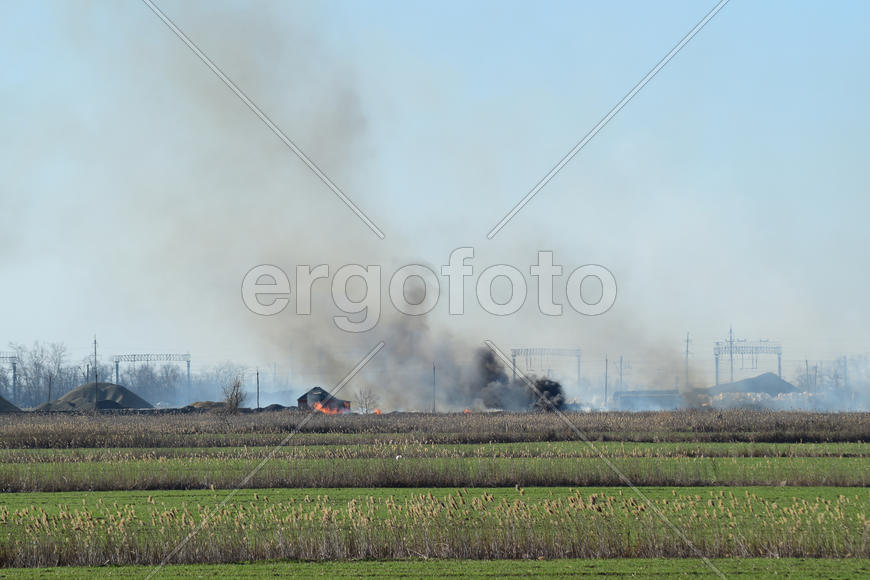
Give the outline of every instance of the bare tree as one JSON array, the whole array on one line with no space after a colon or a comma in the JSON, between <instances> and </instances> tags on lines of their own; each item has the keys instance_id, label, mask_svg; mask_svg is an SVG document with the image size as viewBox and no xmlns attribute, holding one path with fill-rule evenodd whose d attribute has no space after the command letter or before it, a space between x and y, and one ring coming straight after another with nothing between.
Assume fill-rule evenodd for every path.
<instances>
[{"instance_id":1,"label":"bare tree","mask_svg":"<svg viewBox=\"0 0 870 580\"><path fill-rule=\"evenodd\" d=\"M237 378L223 388L224 400L224 410L228 413L237 413L246 399L247 395L242 388L241 379Z\"/></svg>"},{"instance_id":2,"label":"bare tree","mask_svg":"<svg viewBox=\"0 0 870 580\"><path fill-rule=\"evenodd\" d=\"M19 359L18 372L18 387L19 391L16 404L29 407L35 406L45 400L47 389L46 373L49 365L49 349L43 343L35 342L29 349L21 345L11 345Z\"/></svg>"},{"instance_id":3,"label":"bare tree","mask_svg":"<svg viewBox=\"0 0 870 580\"><path fill-rule=\"evenodd\" d=\"M355 396L358 408L364 413L369 413L375 410L379 403L379 395L369 386L362 386L357 392Z\"/></svg>"},{"instance_id":4,"label":"bare tree","mask_svg":"<svg viewBox=\"0 0 870 580\"><path fill-rule=\"evenodd\" d=\"M67 348L61 343L45 343L35 342L31 348L18 344L10 343L9 347L18 357L17 393L11 393L9 387L4 388L9 398L19 406L32 407L44 402L49 398L49 382L51 382L51 398L54 399L71 390L81 382L81 376L74 365L67 364ZM0 368L0 390L4 390L3 385L12 382L7 368ZM2 375L6 375L5 382Z\"/></svg>"},{"instance_id":5,"label":"bare tree","mask_svg":"<svg viewBox=\"0 0 870 580\"><path fill-rule=\"evenodd\" d=\"M51 343L49 346L48 362L50 374L56 377L62 374L66 363L67 347L62 343Z\"/></svg>"}]
</instances>

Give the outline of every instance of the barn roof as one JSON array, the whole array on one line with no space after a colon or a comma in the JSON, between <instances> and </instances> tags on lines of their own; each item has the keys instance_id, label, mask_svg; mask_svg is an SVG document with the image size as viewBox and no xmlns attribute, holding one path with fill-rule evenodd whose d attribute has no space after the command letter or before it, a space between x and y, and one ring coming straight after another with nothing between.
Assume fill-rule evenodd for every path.
<instances>
[{"instance_id":1,"label":"barn roof","mask_svg":"<svg viewBox=\"0 0 870 580\"><path fill-rule=\"evenodd\" d=\"M733 383L723 384L710 389L710 394L715 395L730 393L762 393L774 397L780 394L794 393L799 391L796 387L780 378L774 373L769 372L758 376L741 380Z\"/></svg>"},{"instance_id":2,"label":"barn roof","mask_svg":"<svg viewBox=\"0 0 870 580\"><path fill-rule=\"evenodd\" d=\"M344 401L334 396L324 389L318 386L312 388L303 394L299 398L300 400L308 398L311 394L318 396L322 399L332 399L338 401Z\"/></svg>"}]
</instances>

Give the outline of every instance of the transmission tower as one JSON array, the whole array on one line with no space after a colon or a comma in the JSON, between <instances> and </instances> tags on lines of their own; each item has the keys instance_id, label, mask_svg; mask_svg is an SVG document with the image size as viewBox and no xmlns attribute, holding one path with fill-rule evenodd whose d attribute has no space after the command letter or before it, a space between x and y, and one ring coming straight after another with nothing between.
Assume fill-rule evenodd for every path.
<instances>
[{"instance_id":1,"label":"transmission tower","mask_svg":"<svg viewBox=\"0 0 870 580\"><path fill-rule=\"evenodd\" d=\"M685 342L685 385L687 389L689 386L689 372L690 338L690 334L691 333L687 332Z\"/></svg>"},{"instance_id":2,"label":"transmission tower","mask_svg":"<svg viewBox=\"0 0 870 580\"><path fill-rule=\"evenodd\" d=\"M513 373L513 378L516 379L517 373L517 357L521 357L524 361L523 370L534 369L541 369L545 368L544 357L572 357L576 359L577 386L580 386L581 372L581 349L544 348L520 348L511 350Z\"/></svg>"},{"instance_id":3,"label":"transmission tower","mask_svg":"<svg viewBox=\"0 0 870 580\"><path fill-rule=\"evenodd\" d=\"M111 359L115 366L115 382L119 383L119 366L120 362L185 362L187 373L187 385L189 390L191 385L191 354L151 354L134 354L114 355Z\"/></svg>"},{"instance_id":4,"label":"transmission tower","mask_svg":"<svg viewBox=\"0 0 870 580\"><path fill-rule=\"evenodd\" d=\"M17 366L19 362L19 359L17 355L13 353L8 353L0 352L0 363L10 363L12 368L12 395L14 399L17 399Z\"/></svg>"},{"instance_id":5,"label":"transmission tower","mask_svg":"<svg viewBox=\"0 0 870 580\"><path fill-rule=\"evenodd\" d=\"M729 329L729 337L727 341L717 341L714 345L715 377L715 384L719 386L719 364L721 356L728 355L730 364L730 377L732 384L734 380L733 367L734 356L749 357L753 364L753 368L757 368L757 360L760 355L776 355L778 368L777 374L782 379L782 348L779 343L767 340L750 341L743 339L735 340L731 329Z\"/></svg>"}]
</instances>

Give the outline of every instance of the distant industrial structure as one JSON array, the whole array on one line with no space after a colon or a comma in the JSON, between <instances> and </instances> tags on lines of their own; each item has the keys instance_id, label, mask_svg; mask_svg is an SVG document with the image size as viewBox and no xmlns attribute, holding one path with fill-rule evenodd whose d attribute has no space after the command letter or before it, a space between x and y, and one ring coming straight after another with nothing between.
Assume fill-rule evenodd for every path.
<instances>
[{"instance_id":1,"label":"distant industrial structure","mask_svg":"<svg viewBox=\"0 0 870 580\"><path fill-rule=\"evenodd\" d=\"M766 340L750 341L743 339L734 339L733 329L729 329L729 339L724 341L717 341L714 345L715 385L720 385L719 375L720 357L727 357L730 365L730 383L734 383L734 356L740 357L742 363L748 357L750 361L751 369L758 369L758 359L760 355L777 355L777 376L782 379L782 348L779 343Z\"/></svg>"},{"instance_id":2,"label":"distant industrial structure","mask_svg":"<svg viewBox=\"0 0 870 580\"><path fill-rule=\"evenodd\" d=\"M523 363L522 366L523 371L538 371L543 372L546 376L550 375L551 367L549 357L576 358L576 377L577 385L580 385L581 373L581 361L582 355L580 349L549 348L518 348L511 351L513 378L517 379L517 358L520 357Z\"/></svg>"},{"instance_id":3,"label":"distant industrial structure","mask_svg":"<svg viewBox=\"0 0 870 580\"><path fill-rule=\"evenodd\" d=\"M157 354L149 353L147 354L133 354L115 355L110 358L115 366L115 383L119 385L119 368L120 362L186 362L187 378L187 385L189 389L191 385L191 354Z\"/></svg>"}]
</instances>

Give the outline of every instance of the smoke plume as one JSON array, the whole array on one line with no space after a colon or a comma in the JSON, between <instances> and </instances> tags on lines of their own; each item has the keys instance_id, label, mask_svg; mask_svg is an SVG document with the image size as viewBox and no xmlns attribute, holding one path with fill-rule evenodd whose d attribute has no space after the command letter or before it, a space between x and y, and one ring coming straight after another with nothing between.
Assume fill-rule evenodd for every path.
<instances>
[{"instance_id":1,"label":"smoke plume","mask_svg":"<svg viewBox=\"0 0 870 580\"><path fill-rule=\"evenodd\" d=\"M479 348L475 354L475 371L471 381L466 384L467 397L473 404L477 403L488 409L500 409L514 411L530 410L549 411L561 409L565 402L562 386L557 382L546 378L528 377L535 385L536 392L520 378L514 379L507 374L504 367L492 351L486 348Z\"/></svg>"}]
</instances>

